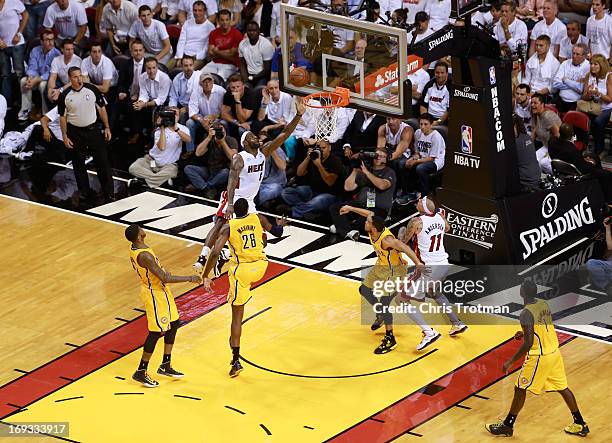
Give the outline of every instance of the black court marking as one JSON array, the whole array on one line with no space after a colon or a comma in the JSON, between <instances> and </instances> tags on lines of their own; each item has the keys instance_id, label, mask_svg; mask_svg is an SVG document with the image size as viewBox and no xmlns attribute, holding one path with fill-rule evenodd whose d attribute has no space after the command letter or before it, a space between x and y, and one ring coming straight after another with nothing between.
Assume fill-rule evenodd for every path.
<instances>
[{"instance_id":1,"label":"black court marking","mask_svg":"<svg viewBox=\"0 0 612 443\"><path fill-rule=\"evenodd\" d=\"M109 352L123 356L126 354L119 351L113 350L109 350Z\"/></svg>"},{"instance_id":2,"label":"black court marking","mask_svg":"<svg viewBox=\"0 0 612 443\"><path fill-rule=\"evenodd\" d=\"M27 371L15 368L14 371L25 374L26 374L30 373Z\"/></svg>"},{"instance_id":3,"label":"black court marking","mask_svg":"<svg viewBox=\"0 0 612 443\"><path fill-rule=\"evenodd\" d=\"M189 399L196 400L202 400L202 398L195 397L182 395L175 394L174 397Z\"/></svg>"},{"instance_id":4,"label":"black court marking","mask_svg":"<svg viewBox=\"0 0 612 443\"><path fill-rule=\"evenodd\" d=\"M272 435L272 434L268 428L263 424L260 424L260 426L267 434L268 435Z\"/></svg>"},{"instance_id":5,"label":"black court marking","mask_svg":"<svg viewBox=\"0 0 612 443\"><path fill-rule=\"evenodd\" d=\"M377 419L372 417L368 418L373 421L381 423L385 423L385 421L383 420Z\"/></svg>"},{"instance_id":6,"label":"black court marking","mask_svg":"<svg viewBox=\"0 0 612 443\"><path fill-rule=\"evenodd\" d=\"M76 396L78 397L73 397L61 399L55 400L55 402L62 402L71 400L80 399L84 398L84 396Z\"/></svg>"},{"instance_id":7,"label":"black court marking","mask_svg":"<svg viewBox=\"0 0 612 443\"><path fill-rule=\"evenodd\" d=\"M444 386L436 385L435 383L431 383L423 390L423 394L430 396L432 396L447 388Z\"/></svg>"},{"instance_id":8,"label":"black court marking","mask_svg":"<svg viewBox=\"0 0 612 443\"><path fill-rule=\"evenodd\" d=\"M60 440L75 443L81 443L79 441L56 435L39 432L34 435L39 436L45 436L54 438ZM11 423L4 421L0 420L0 424L8 426L9 426L16 423ZM30 435L35 436L32 434L27 434ZM23 436L25 435L20 435Z\"/></svg>"},{"instance_id":9,"label":"black court marking","mask_svg":"<svg viewBox=\"0 0 612 443\"><path fill-rule=\"evenodd\" d=\"M242 321L243 326L247 321L248 321L261 314L273 308L270 306L252 315L246 319Z\"/></svg>"},{"instance_id":10,"label":"black court marking","mask_svg":"<svg viewBox=\"0 0 612 443\"><path fill-rule=\"evenodd\" d=\"M67 381L72 382L76 380L74 379L62 376L59 376L59 378Z\"/></svg>"},{"instance_id":11,"label":"black court marking","mask_svg":"<svg viewBox=\"0 0 612 443\"><path fill-rule=\"evenodd\" d=\"M7 405L20 409L23 407L12 403L6 403Z\"/></svg>"},{"instance_id":12,"label":"black court marking","mask_svg":"<svg viewBox=\"0 0 612 443\"><path fill-rule=\"evenodd\" d=\"M72 343L66 342L65 345L70 346L75 348L79 348L81 346Z\"/></svg>"},{"instance_id":13,"label":"black court marking","mask_svg":"<svg viewBox=\"0 0 612 443\"><path fill-rule=\"evenodd\" d=\"M473 408L469 407L459 404L455 404L457 405L453 405L459 408L466 409L466 410L470 410Z\"/></svg>"},{"instance_id":14,"label":"black court marking","mask_svg":"<svg viewBox=\"0 0 612 443\"><path fill-rule=\"evenodd\" d=\"M419 437L424 437L422 436L424 435L420 434L414 432L408 431L404 433L406 434Z\"/></svg>"},{"instance_id":15,"label":"black court marking","mask_svg":"<svg viewBox=\"0 0 612 443\"><path fill-rule=\"evenodd\" d=\"M314 375L294 374L275 370L261 366L248 360L243 356L241 354L240 359L246 363L261 370L262 370L281 375L301 378L324 379L334 379L355 378L376 375L400 369L416 363L421 360L439 350L436 348L415 359L398 366L378 371L360 374L331 376L325 375Z\"/></svg>"},{"instance_id":16,"label":"black court marking","mask_svg":"<svg viewBox=\"0 0 612 443\"><path fill-rule=\"evenodd\" d=\"M119 317L115 317L116 320L122 321L126 323L128 323L132 320L127 320Z\"/></svg>"},{"instance_id":17,"label":"black court marking","mask_svg":"<svg viewBox=\"0 0 612 443\"><path fill-rule=\"evenodd\" d=\"M308 426L303 426L305 429L313 430L316 428Z\"/></svg>"},{"instance_id":18,"label":"black court marking","mask_svg":"<svg viewBox=\"0 0 612 443\"><path fill-rule=\"evenodd\" d=\"M473 396L481 399L488 400L491 398L484 396L477 394L473 394Z\"/></svg>"},{"instance_id":19,"label":"black court marking","mask_svg":"<svg viewBox=\"0 0 612 443\"><path fill-rule=\"evenodd\" d=\"M28 410L28 408L21 408L6 416L5 418L11 417L15 415Z\"/></svg>"},{"instance_id":20,"label":"black court marking","mask_svg":"<svg viewBox=\"0 0 612 443\"><path fill-rule=\"evenodd\" d=\"M133 308L133 310L138 312L145 313L146 313L146 311L142 309L138 308Z\"/></svg>"},{"instance_id":21,"label":"black court marking","mask_svg":"<svg viewBox=\"0 0 612 443\"><path fill-rule=\"evenodd\" d=\"M247 414L246 413L238 409L225 405L227 406L223 406L226 408L234 411L239 413L243 415Z\"/></svg>"},{"instance_id":22,"label":"black court marking","mask_svg":"<svg viewBox=\"0 0 612 443\"><path fill-rule=\"evenodd\" d=\"M124 377L116 376L115 377L115 378L121 380L125 380L125 378Z\"/></svg>"},{"instance_id":23,"label":"black court marking","mask_svg":"<svg viewBox=\"0 0 612 443\"><path fill-rule=\"evenodd\" d=\"M144 395L144 392L117 392L119 393L114 393L114 395Z\"/></svg>"}]
</instances>

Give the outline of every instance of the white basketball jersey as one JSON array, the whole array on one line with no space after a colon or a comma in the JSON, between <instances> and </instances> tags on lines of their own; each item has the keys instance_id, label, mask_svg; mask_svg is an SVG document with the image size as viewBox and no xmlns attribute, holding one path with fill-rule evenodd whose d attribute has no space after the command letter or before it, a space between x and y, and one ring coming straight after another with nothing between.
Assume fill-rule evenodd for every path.
<instances>
[{"instance_id":1,"label":"white basketball jersey","mask_svg":"<svg viewBox=\"0 0 612 443\"><path fill-rule=\"evenodd\" d=\"M424 264L445 263L448 259L448 255L445 251L444 245L445 223L444 219L440 214L436 213L435 215L421 215L420 218L422 222L422 228L416 239L417 241L417 252Z\"/></svg>"},{"instance_id":2,"label":"white basketball jersey","mask_svg":"<svg viewBox=\"0 0 612 443\"><path fill-rule=\"evenodd\" d=\"M266 159L263 153L259 150L256 156L252 155L245 150L238 153L242 158L244 165L239 176L239 181L236 187L234 195L234 202L240 198L245 198L251 204L259 191L260 186L264 176Z\"/></svg>"},{"instance_id":3,"label":"white basketball jersey","mask_svg":"<svg viewBox=\"0 0 612 443\"><path fill-rule=\"evenodd\" d=\"M401 136L404 130L408 125L406 123L402 122L401 122L398 130L397 133L393 134L389 128L389 126L385 124L385 133L386 143L391 146L396 147L399 143L401 139Z\"/></svg>"}]
</instances>

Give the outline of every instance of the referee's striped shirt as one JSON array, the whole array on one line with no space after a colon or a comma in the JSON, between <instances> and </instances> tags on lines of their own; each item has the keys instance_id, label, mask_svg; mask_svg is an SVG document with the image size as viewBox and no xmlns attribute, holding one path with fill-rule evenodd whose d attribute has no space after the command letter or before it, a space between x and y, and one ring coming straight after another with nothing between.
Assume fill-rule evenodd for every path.
<instances>
[{"instance_id":1,"label":"referee's striped shirt","mask_svg":"<svg viewBox=\"0 0 612 443\"><path fill-rule=\"evenodd\" d=\"M64 90L58 100L58 112L60 116L65 116L68 124L78 127L89 127L97 121L97 110L107 105L106 100L97 88L85 82L82 87L78 91L70 87Z\"/></svg>"}]
</instances>

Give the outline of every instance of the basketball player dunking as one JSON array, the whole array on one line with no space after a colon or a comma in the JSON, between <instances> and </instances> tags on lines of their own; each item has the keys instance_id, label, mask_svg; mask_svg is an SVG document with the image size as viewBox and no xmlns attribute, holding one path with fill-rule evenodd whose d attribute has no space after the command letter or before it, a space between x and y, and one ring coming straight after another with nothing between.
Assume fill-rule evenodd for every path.
<instances>
[{"instance_id":1,"label":"basketball player dunking","mask_svg":"<svg viewBox=\"0 0 612 443\"><path fill-rule=\"evenodd\" d=\"M154 252L144 242L146 235L145 231L136 223L126 228L125 233L126 239L131 242L130 255L132 266L137 273L141 281L141 298L145 306L149 333L144 344L142 358L138 368L131 378L147 387L155 387L160 384L151 378L147 373L148 364L159 338L164 334L164 353L162 363L157 372L158 374L175 378L183 377L184 373L174 370L171 366L171 353L179 323L179 314L171 290L166 284L184 282L200 283L202 278L198 275L186 276L175 276L164 270Z\"/></svg>"},{"instance_id":2,"label":"basketball player dunking","mask_svg":"<svg viewBox=\"0 0 612 443\"><path fill-rule=\"evenodd\" d=\"M445 312L452 324L449 335L455 336L466 331L468 327L456 316L448 299L438 290L433 290L442 287L442 283L448 274L450 267L444 245L444 236L450 227L442 212L436 208L435 203L430 199L423 197L417 201L417 209L419 216L412 218L408 223L406 228L400 229L399 236L400 240L409 244L412 239L413 248L430 272L422 277L422 285L417 286L420 290L409 296L419 301L424 301L426 296L433 299L440 305L445 307ZM434 330L434 334L439 334Z\"/></svg>"},{"instance_id":3,"label":"basketball player dunking","mask_svg":"<svg viewBox=\"0 0 612 443\"><path fill-rule=\"evenodd\" d=\"M240 198L244 198L248 204L248 213L256 212L254 200L258 193L264 175L266 159L278 148L283 144L296 128L306 109L301 97L296 97L296 115L276 138L261 145L258 137L249 130L241 135L241 145L244 149L232 158L227 191L222 193L219 207L217 211L215 224L207 236L204 246L198 259L194 266L198 270L202 269L210 252L210 248L226 220L231 219L234 212L234 202ZM282 235L282 225L269 223L269 226L264 226L268 232L277 237ZM219 265L217 264L215 273L218 274Z\"/></svg>"},{"instance_id":4,"label":"basketball player dunking","mask_svg":"<svg viewBox=\"0 0 612 443\"><path fill-rule=\"evenodd\" d=\"M230 267L228 272L229 280L229 288L227 299L232 309L232 316L230 342L232 354L231 368L229 374L231 378L237 376L243 369L239 359L239 354L244 306L251 298L251 285L264 277L268 264L267 258L264 252L265 242L264 232L258 214L249 213L249 203L245 198L240 198L235 201L234 207L236 217L222 226L214 246L204 268L204 276L208 275L215 264L224 245L228 242L231 252ZM209 293L212 288L212 279L205 277L204 282L204 287Z\"/></svg>"},{"instance_id":5,"label":"basketball player dunking","mask_svg":"<svg viewBox=\"0 0 612 443\"><path fill-rule=\"evenodd\" d=\"M537 298L537 285L531 281L524 281L520 289L520 294L524 302L524 308L519 317L522 330L517 332L515 336L517 340L523 339L523 344L512 358L503 364L503 372L506 373L515 362L527 354L515 384L514 397L508 414L505 420L484 425L492 435L509 437L513 435L513 427L517 416L524 404L527 390L537 395L544 391L557 391L563 398L573 417L574 422L565 427L564 431L569 434L585 437L589 433L589 429L580 412L575 398L568 386L562 357L560 353L558 339L552 320L550 308L545 301Z\"/></svg>"}]
</instances>

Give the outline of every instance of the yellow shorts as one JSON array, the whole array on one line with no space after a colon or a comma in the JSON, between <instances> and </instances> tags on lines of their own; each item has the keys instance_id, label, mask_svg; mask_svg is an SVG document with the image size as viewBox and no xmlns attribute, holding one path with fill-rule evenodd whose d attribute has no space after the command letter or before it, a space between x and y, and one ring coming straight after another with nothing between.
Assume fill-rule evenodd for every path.
<instances>
[{"instance_id":1,"label":"yellow shorts","mask_svg":"<svg viewBox=\"0 0 612 443\"><path fill-rule=\"evenodd\" d=\"M251 296L250 292L252 284L262 279L267 269L268 264L268 260L259 260L253 262L236 264L232 262L228 270L229 282L229 288L227 300L231 305L244 305L250 300Z\"/></svg>"},{"instance_id":2,"label":"yellow shorts","mask_svg":"<svg viewBox=\"0 0 612 443\"><path fill-rule=\"evenodd\" d=\"M384 282L389 280L394 281L398 278L403 279L407 274L407 265L397 265L390 268L384 265L374 265L370 270L363 281L363 285L368 288L383 291L387 295L393 295L393 293L387 293L383 288Z\"/></svg>"},{"instance_id":3,"label":"yellow shorts","mask_svg":"<svg viewBox=\"0 0 612 443\"><path fill-rule=\"evenodd\" d=\"M543 391L559 391L567 388L567 381L562 357L560 351L557 350L551 354L541 356L535 355L528 355L520 371L515 385L519 388L527 390L535 394L539 394Z\"/></svg>"},{"instance_id":4,"label":"yellow shorts","mask_svg":"<svg viewBox=\"0 0 612 443\"><path fill-rule=\"evenodd\" d=\"M170 322L180 319L173 295L169 288L161 289L156 289L142 288L141 293L141 298L144 304L147 318L149 331L158 332L164 332L170 330Z\"/></svg>"}]
</instances>

